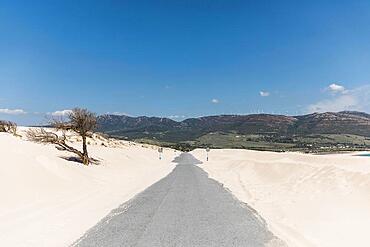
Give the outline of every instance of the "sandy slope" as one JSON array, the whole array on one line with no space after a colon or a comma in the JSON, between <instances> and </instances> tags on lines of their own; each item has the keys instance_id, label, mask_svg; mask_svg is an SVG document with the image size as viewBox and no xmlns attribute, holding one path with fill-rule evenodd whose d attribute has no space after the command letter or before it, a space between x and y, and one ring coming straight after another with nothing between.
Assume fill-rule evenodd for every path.
<instances>
[{"instance_id":1,"label":"sandy slope","mask_svg":"<svg viewBox=\"0 0 370 247\"><path fill-rule=\"evenodd\" d=\"M86 166L60 158L69 154L57 150L51 145L46 146L29 142L0 132L0 246L66 246L81 236L84 232L95 224L111 210L129 199L166 175L174 168L172 160L176 154L173 150L164 149L164 159L159 162L157 148L119 141L110 141L99 138L90 139L90 152L93 157L101 160L101 165ZM101 143L105 143L108 147L104 147ZM70 138L76 140L79 138Z\"/></svg>"},{"instance_id":2,"label":"sandy slope","mask_svg":"<svg viewBox=\"0 0 370 247\"><path fill-rule=\"evenodd\" d=\"M331 247L336 246L370 246L370 236L368 232L370 228L370 158L364 157L357 157L347 154L342 154L319 156L294 153L276 153L241 150L211 150L210 155L210 162L205 162L205 150L196 150L192 152L196 157L205 163L200 166L209 173L211 177L224 184L234 195L254 208L266 219L273 232L286 241L291 247L308 246Z\"/></svg>"}]
</instances>

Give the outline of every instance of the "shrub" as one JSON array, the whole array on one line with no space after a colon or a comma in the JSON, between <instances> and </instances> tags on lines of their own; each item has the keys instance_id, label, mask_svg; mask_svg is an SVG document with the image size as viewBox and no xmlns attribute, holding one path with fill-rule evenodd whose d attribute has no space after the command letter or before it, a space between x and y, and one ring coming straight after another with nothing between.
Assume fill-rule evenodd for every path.
<instances>
[{"instance_id":1,"label":"shrub","mask_svg":"<svg viewBox=\"0 0 370 247\"><path fill-rule=\"evenodd\" d=\"M16 135L17 131L17 124L13 122L9 121L0 120L0 132L3 132L10 133L14 135Z\"/></svg>"}]
</instances>

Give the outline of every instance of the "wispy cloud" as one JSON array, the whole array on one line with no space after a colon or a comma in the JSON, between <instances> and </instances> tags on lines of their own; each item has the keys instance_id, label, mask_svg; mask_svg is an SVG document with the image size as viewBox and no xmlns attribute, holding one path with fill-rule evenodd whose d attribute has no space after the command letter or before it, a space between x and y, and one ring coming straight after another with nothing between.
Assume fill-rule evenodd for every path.
<instances>
[{"instance_id":1,"label":"wispy cloud","mask_svg":"<svg viewBox=\"0 0 370 247\"><path fill-rule=\"evenodd\" d=\"M216 104L218 104L220 102L219 99L214 98L214 99L211 100L211 103Z\"/></svg>"},{"instance_id":2,"label":"wispy cloud","mask_svg":"<svg viewBox=\"0 0 370 247\"><path fill-rule=\"evenodd\" d=\"M187 117L184 115L169 115L171 116L167 116L167 118L174 119L184 119Z\"/></svg>"},{"instance_id":3,"label":"wispy cloud","mask_svg":"<svg viewBox=\"0 0 370 247\"><path fill-rule=\"evenodd\" d=\"M261 97L266 97L270 96L270 92L266 91L260 91L259 93Z\"/></svg>"},{"instance_id":4,"label":"wispy cloud","mask_svg":"<svg viewBox=\"0 0 370 247\"><path fill-rule=\"evenodd\" d=\"M5 109L0 109L0 113L4 114L15 115L22 115L28 113L22 109L11 109L3 108Z\"/></svg>"},{"instance_id":5,"label":"wispy cloud","mask_svg":"<svg viewBox=\"0 0 370 247\"><path fill-rule=\"evenodd\" d=\"M116 111L114 112L108 112L105 114L111 115L126 116L132 116L132 115L125 112L120 112Z\"/></svg>"},{"instance_id":6,"label":"wispy cloud","mask_svg":"<svg viewBox=\"0 0 370 247\"><path fill-rule=\"evenodd\" d=\"M56 111L55 112L49 113L51 115L57 117L61 117L66 116L72 112L72 110L68 109L64 110Z\"/></svg>"},{"instance_id":7,"label":"wispy cloud","mask_svg":"<svg viewBox=\"0 0 370 247\"><path fill-rule=\"evenodd\" d=\"M348 90L343 87L343 89L337 88L339 87L334 87L338 93L329 96L329 98L322 100L308 106L306 111L310 113L315 112L324 112L331 111L329 112L346 111L344 110L353 111L363 111L370 112L370 85L366 85L354 89Z\"/></svg>"}]
</instances>

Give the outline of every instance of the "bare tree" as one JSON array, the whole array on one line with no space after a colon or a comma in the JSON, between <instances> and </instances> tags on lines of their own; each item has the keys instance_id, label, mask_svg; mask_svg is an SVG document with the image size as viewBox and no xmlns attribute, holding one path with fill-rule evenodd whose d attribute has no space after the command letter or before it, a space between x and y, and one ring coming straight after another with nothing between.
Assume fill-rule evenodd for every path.
<instances>
[{"instance_id":1,"label":"bare tree","mask_svg":"<svg viewBox=\"0 0 370 247\"><path fill-rule=\"evenodd\" d=\"M27 132L27 137L31 140L40 143L48 143L55 144L58 149L67 151L77 154L84 164L87 165L91 162L90 161L87 148L87 137L92 136L92 132L96 127L97 123L96 114L91 112L86 109L75 108L68 114L66 120L55 120L55 119L51 121L51 126L63 134L60 136L53 132L47 131L43 128L39 129L32 129ZM77 134L82 137L82 152L74 148L66 143L66 131L71 131Z\"/></svg>"},{"instance_id":2,"label":"bare tree","mask_svg":"<svg viewBox=\"0 0 370 247\"><path fill-rule=\"evenodd\" d=\"M9 121L0 120L0 132L5 132L10 133L14 135L18 134L17 133L17 124L13 122Z\"/></svg>"}]
</instances>

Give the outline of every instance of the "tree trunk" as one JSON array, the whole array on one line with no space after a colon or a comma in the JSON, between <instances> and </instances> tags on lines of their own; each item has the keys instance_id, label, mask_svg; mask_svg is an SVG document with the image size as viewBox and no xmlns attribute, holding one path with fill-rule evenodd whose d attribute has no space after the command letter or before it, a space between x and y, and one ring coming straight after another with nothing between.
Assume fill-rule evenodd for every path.
<instances>
[{"instance_id":1,"label":"tree trunk","mask_svg":"<svg viewBox=\"0 0 370 247\"><path fill-rule=\"evenodd\" d=\"M90 161L89 162L89 157L85 155L82 157L83 164L87 166L88 166Z\"/></svg>"},{"instance_id":2,"label":"tree trunk","mask_svg":"<svg viewBox=\"0 0 370 247\"><path fill-rule=\"evenodd\" d=\"M84 165L89 165L89 160L88 153L87 149L86 136L82 136L83 146L83 156L82 160Z\"/></svg>"}]
</instances>

